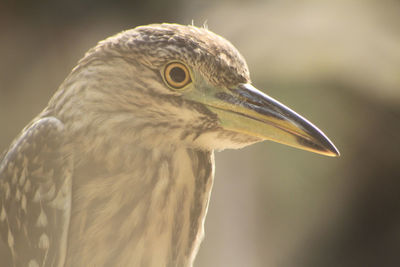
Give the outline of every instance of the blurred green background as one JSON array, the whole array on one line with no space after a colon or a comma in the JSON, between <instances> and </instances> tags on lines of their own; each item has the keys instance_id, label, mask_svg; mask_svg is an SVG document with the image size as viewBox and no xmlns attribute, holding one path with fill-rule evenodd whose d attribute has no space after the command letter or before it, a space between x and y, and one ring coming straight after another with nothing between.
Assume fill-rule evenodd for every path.
<instances>
[{"instance_id":1,"label":"blurred green background","mask_svg":"<svg viewBox=\"0 0 400 267\"><path fill-rule=\"evenodd\" d=\"M195 263L195 267L210 266L252 267L265 266L291 267L350 266L400 266L400 5L400 1L389 0L307 1L272 1L150 0L146 1L64 0L1 0L0 10L0 151L4 150L23 127L43 109L50 97L84 53L98 41L122 30L149 23L172 22L202 26L205 21L209 29L229 39L247 59L254 85L292 108L320 127L332 139L343 155L339 158L329 158L267 142L257 144L241 150L224 151L216 154L216 178L205 227L206 235Z\"/></svg>"}]
</instances>

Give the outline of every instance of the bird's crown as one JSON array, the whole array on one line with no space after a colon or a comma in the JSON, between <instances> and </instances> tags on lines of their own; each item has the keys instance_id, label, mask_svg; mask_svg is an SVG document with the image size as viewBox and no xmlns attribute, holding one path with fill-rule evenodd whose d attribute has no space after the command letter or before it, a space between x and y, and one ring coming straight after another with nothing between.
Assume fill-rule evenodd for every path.
<instances>
[{"instance_id":1,"label":"bird's crown","mask_svg":"<svg viewBox=\"0 0 400 267\"><path fill-rule=\"evenodd\" d=\"M167 62L175 60L181 61L198 70L214 85L226 87L234 86L240 83L247 83L250 79L247 65L243 57L229 41L205 28L163 23L165 24L154 24L138 27L130 30L124 31L101 42L94 48L89 51L84 59L87 61L97 56L99 51L103 57L105 53L111 56L121 56L127 60L132 59L146 65L151 68L158 69L163 67Z\"/></svg>"}]
</instances>

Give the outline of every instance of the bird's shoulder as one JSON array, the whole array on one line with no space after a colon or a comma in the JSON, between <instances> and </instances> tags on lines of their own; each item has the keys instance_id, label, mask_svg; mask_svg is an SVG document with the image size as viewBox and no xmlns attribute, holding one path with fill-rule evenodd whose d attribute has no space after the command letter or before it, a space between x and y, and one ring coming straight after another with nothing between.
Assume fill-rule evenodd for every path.
<instances>
[{"instance_id":1,"label":"bird's shoulder","mask_svg":"<svg viewBox=\"0 0 400 267\"><path fill-rule=\"evenodd\" d=\"M64 149L65 143L64 124L55 117L45 117L37 120L27 127L13 143L5 155L0 165L0 233L4 242L0 247L0 255L10 259L10 266L58 266L59 261L63 261L66 248L65 244L69 220L71 200L71 184L72 160Z\"/></svg>"}]
</instances>

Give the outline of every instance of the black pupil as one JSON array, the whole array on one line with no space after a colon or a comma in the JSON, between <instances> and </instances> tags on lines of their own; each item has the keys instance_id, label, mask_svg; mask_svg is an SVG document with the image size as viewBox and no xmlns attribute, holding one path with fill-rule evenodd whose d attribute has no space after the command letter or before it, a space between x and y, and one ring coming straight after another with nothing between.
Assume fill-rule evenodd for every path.
<instances>
[{"instance_id":1,"label":"black pupil","mask_svg":"<svg viewBox=\"0 0 400 267\"><path fill-rule=\"evenodd\" d=\"M181 68L179 67L174 67L170 70L170 74L169 74L172 80L177 83L180 83L184 81L186 77L185 71Z\"/></svg>"}]
</instances>

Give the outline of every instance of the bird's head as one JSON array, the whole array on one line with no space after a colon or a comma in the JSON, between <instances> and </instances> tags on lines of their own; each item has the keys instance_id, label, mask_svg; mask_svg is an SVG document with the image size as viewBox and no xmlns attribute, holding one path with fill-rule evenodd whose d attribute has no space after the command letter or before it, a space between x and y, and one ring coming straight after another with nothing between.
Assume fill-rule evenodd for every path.
<instances>
[{"instance_id":1,"label":"bird's head","mask_svg":"<svg viewBox=\"0 0 400 267\"><path fill-rule=\"evenodd\" d=\"M120 33L101 42L87 53L63 84L51 102L55 111L62 117L67 117L73 114L81 118L81 122L71 127L95 130L103 135L114 135L122 139L134 141L148 146L179 145L207 149L239 148L258 141L269 140L330 156L338 156L338 151L324 134L308 121L251 85L248 68L244 59L230 42L204 28L171 24L142 26Z\"/></svg>"}]
</instances>

